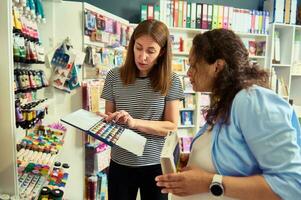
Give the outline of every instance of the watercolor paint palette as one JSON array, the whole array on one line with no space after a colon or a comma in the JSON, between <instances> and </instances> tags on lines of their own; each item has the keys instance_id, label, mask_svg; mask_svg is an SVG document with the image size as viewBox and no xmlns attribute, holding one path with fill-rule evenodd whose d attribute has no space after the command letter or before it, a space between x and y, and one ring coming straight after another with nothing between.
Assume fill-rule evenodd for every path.
<instances>
[{"instance_id":1,"label":"watercolor paint palette","mask_svg":"<svg viewBox=\"0 0 301 200\"><path fill-rule=\"evenodd\" d=\"M87 111L83 109L80 109L65 116L60 120L70 125L83 131L93 137L111 146L118 145L118 146L127 150L139 156L142 156L146 142L146 138L129 129L127 129L115 123L109 123L105 122L103 118L99 116L94 113Z\"/></svg>"}]
</instances>

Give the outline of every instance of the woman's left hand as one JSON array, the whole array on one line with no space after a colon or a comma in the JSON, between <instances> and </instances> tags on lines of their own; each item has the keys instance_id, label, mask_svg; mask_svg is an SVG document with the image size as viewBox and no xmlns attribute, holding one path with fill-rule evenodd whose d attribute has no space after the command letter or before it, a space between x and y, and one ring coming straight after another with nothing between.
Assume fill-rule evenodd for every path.
<instances>
[{"instance_id":1,"label":"woman's left hand","mask_svg":"<svg viewBox=\"0 0 301 200\"><path fill-rule=\"evenodd\" d=\"M174 194L178 196L186 196L201 193L209 192L209 186L212 180L213 176L213 174L207 172L200 168L194 167L186 167L181 170L181 171L177 173L161 175L156 177L155 179L157 182L157 186L164 188L160 191L163 193L170 193Z\"/></svg>"},{"instance_id":2,"label":"woman's left hand","mask_svg":"<svg viewBox=\"0 0 301 200\"><path fill-rule=\"evenodd\" d=\"M127 112L123 110L119 110L121 111L117 111L113 113L108 113L108 116L105 118L107 122L113 121L120 124L125 124L130 128L135 128L136 122L134 118Z\"/></svg>"}]
</instances>

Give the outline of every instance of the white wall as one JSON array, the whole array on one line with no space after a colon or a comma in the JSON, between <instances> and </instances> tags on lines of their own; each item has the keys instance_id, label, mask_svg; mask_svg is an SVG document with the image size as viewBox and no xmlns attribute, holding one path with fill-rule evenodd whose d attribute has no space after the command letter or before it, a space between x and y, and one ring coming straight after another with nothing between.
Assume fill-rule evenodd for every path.
<instances>
[{"instance_id":1,"label":"white wall","mask_svg":"<svg viewBox=\"0 0 301 200\"><path fill-rule=\"evenodd\" d=\"M78 50L82 50L82 3L78 2L64 2L52 1L44 1L44 9L47 22L39 26L42 42L46 52L53 51L54 47L61 42L67 37L69 37L74 48ZM71 166L70 171L69 178L67 182L65 194L64 198L74 200L83 199L84 193L84 151L83 134L68 125L68 130L65 138L65 142L59 158L60 162L67 162ZM45 119L45 123L58 121L63 116L82 107L82 96L81 89L76 89L70 93L63 92L51 86L41 91L44 93L42 95L50 99L49 102L49 113ZM46 68L46 73L49 77L51 75L52 69Z\"/></svg>"}]
</instances>

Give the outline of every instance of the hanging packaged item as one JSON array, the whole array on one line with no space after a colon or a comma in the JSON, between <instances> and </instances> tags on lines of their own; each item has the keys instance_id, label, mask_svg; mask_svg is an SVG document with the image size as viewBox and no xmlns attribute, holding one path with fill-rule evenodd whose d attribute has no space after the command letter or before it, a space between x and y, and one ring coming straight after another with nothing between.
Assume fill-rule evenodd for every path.
<instances>
[{"instance_id":1,"label":"hanging packaged item","mask_svg":"<svg viewBox=\"0 0 301 200\"><path fill-rule=\"evenodd\" d=\"M69 92L74 89L80 86L80 84L78 78L78 74L84 59L84 53L74 50L70 42L69 38L67 38L55 51L51 59L51 64L53 68L54 66L54 72L52 84L55 88L65 91Z\"/></svg>"}]
</instances>

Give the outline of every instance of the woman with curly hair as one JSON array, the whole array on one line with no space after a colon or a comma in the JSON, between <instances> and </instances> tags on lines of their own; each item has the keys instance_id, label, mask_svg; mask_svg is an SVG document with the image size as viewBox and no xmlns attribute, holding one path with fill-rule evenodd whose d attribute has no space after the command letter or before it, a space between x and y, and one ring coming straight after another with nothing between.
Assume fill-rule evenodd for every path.
<instances>
[{"instance_id":1,"label":"woman with curly hair","mask_svg":"<svg viewBox=\"0 0 301 200\"><path fill-rule=\"evenodd\" d=\"M222 199L299 199L301 195L301 140L300 125L293 109L287 102L268 88L268 73L249 62L248 53L240 38L230 30L216 29L195 36L189 57L190 65L188 75L195 91L202 92L211 92L211 102L206 115L207 124L196 134L192 144L190 156L186 167L181 169L179 173L167 174L156 177L157 185L162 187L162 193L173 193L173 199L197 200L218 197Z\"/></svg>"}]
</instances>

